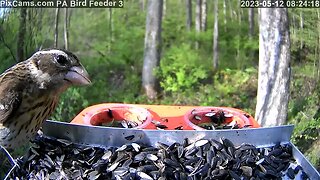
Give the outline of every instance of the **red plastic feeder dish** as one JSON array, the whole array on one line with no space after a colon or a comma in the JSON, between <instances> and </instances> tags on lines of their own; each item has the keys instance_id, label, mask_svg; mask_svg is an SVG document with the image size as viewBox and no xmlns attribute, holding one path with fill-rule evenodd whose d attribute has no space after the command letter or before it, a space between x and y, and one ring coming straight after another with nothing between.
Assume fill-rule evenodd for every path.
<instances>
[{"instance_id":1,"label":"red plastic feeder dish","mask_svg":"<svg viewBox=\"0 0 320 180\"><path fill-rule=\"evenodd\" d=\"M238 109L227 107L198 107L191 110L186 113L184 119L189 126L196 130L201 130L208 129L206 130L223 129L233 129L244 128L248 127L249 128L253 128L260 127L258 123L256 122L252 116L245 112Z\"/></svg>"},{"instance_id":2,"label":"red plastic feeder dish","mask_svg":"<svg viewBox=\"0 0 320 180\"><path fill-rule=\"evenodd\" d=\"M87 125L102 126L114 127L131 128L143 129L144 128L149 124L151 123L152 119L152 117L149 111L144 108L133 106L122 104L114 104L112 105L106 105L85 114L83 118L83 122Z\"/></svg>"}]
</instances>

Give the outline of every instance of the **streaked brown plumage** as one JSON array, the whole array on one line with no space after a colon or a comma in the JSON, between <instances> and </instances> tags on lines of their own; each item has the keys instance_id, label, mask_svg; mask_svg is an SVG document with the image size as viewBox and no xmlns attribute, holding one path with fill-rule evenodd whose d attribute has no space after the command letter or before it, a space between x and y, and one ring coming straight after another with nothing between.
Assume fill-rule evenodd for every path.
<instances>
[{"instance_id":1,"label":"streaked brown plumage","mask_svg":"<svg viewBox=\"0 0 320 180\"><path fill-rule=\"evenodd\" d=\"M44 120L46 120L54 110L58 102L59 96L65 90L72 85L85 85L90 84L88 74L81 64L76 56L70 52L64 50L52 49L48 49L37 52L30 58L13 66L0 75L0 145L1 145L7 148L13 148L21 145L29 141L38 131Z\"/></svg>"}]
</instances>

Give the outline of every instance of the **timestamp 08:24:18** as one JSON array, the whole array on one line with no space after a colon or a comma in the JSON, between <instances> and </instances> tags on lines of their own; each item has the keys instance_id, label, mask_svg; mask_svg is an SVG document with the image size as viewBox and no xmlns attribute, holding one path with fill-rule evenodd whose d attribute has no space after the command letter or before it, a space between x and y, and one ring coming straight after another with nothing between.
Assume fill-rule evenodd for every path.
<instances>
[{"instance_id":1,"label":"timestamp 08:24:18","mask_svg":"<svg viewBox=\"0 0 320 180\"><path fill-rule=\"evenodd\" d=\"M320 0L240 0L240 7L243 8L319 8L320 6Z\"/></svg>"}]
</instances>

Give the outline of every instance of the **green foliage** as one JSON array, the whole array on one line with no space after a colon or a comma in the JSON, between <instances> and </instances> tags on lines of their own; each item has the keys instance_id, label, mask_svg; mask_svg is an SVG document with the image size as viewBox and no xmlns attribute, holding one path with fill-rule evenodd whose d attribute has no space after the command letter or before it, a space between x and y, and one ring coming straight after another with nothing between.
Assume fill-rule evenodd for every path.
<instances>
[{"instance_id":1,"label":"green foliage","mask_svg":"<svg viewBox=\"0 0 320 180\"><path fill-rule=\"evenodd\" d=\"M293 142L299 146L303 147L305 143L307 146L310 145L310 141L314 141L318 139L320 127L320 111L319 102L320 104L319 95L319 86L311 88L313 89L308 93L294 92L295 93L299 93L299 96L294 100L290 102L289 107L290 111L289 112L289 118L292 120L289 122L296 124L295 130L293 134ZM308 86L314 85L311 83L308 84L305 78L302 82L300 78L297 78L294 82L292 86L295 89L305 90L306 89L312 89Z\"/></svg>"},{"instance_id":2,"label":"green foliage","mask_svg":"<svg viewBox=\"0 0 320 180\"><path fill-rule=\"evenodd\" d=\"M15 32L17 32L18 25L18 21L17 14L13 12L9 12L4 15L1 25L0 23L0 52L1 62L0 71L2 72L6 69L11 66L15 63L15 59L14 54L12 55L9 48L13 48L13 46L12 45L16 40L15 36ZM12 49L13 53L16 52Z\"/></svg>"},{"instance_id":3,"label":"green foliage","mask_svg":"<svg viewBox=\"0 0 320 180\"><path fill-rule=\"evenodd\" d=\"M314 166L315 167L319 170L320 164L320 157L319 159L320 155L319 149L320 145L318 140L317 143L314 143L313 148L308 149L306 152L304 152L305 155Z\"/></svg>"},{"instance_id":4,"label":"green foliage","mask_svg":"<svg viewBox=\"0 0 320 180\"><path fill-rule=\"evenodd\" d=\"M319 97L320 93L320 89L318 85L316 80L312 76L311 72L306 73L305 68L309 69L309 71L314 68L308 64L306 64L306 67L300 68L301 67L294 68L292 81L291 86L291 99L289 102L289 110L288 114L289 120L288 124L294 124L295 126L294 131L292 137L292 141L308 158L316 167L320 167L319 149L320 145L319 132L320 134L320 109L319 105L320 101Z\"/></svg>"},{"instance_id":5,"label":"green foliage","mask_svg":"<svg viewBox=\"0 0 320 180\"><path fill-rule=\"evenodd\" d=\"M320 129L320 119L318 118L313 118L312 115L306 114L303 112L299 112L295 118L296 122L293 122L296 124L295 129L295 130L292 137L293 143L294 143L301 147L302 146L307 142L309 143L318 139L319 135L318 129L319 131ZM305 150L304 148L301 150Z\"/></svg>"},{"instance_id":6,"label":"green foliage","mask_svg":"<svg viewBox=\"0 0 320 180\"><path fill-rule=\"evenodd\" d=\"M80 96L82 96L81 89L75 88L69 88L60 98L60 102L58 106L55 111L57 112L51 117L54 120L69 122L72 118L73 119L75 111L76 112L80 112L81 108L89 105L87 100L84 98Z\"/></svg>"},{"instance_id":7,"label":"green foliage","mask_svg":"<svg viewBox=\"0 0 320 180\"><path fill-rule=\"evenodd\" d=\"M253 114L255 106L255 100L257 85L257 70L253 68L248 68L242 71L240 70L235 70L227 69L220 72L216 78L215 85L215 92L220 92L220 98L222 102L224 101L226 102L222 104L225 106L237 107L243 109L247 109Z\"/></svg>"},{"instance_id":8,"label":"green foliage","mask_svg":"<svg viewBox=\"0 0 320 180\"><path fill-rule=\"evenodd\" d=\"M303 107L304 110L298 112L296 116L289 122L295 124L295 128L292 137L292 142L307 156L311 163L315 165L316 167L320 167L319 149L320 145L320 141L319 137L320 133L320 110L318 105L319 97L313 93L313 96L306 98L305 103Z\"/></svg>"},{"instance_id":9,"label":"green foliage","mask_svg":"<svg viewBox=\"0 0 320 180\"><path fill-rule=\"evenodd\" d=\"M316 63L319 58L319 41L315 40L319 38L320 28L319 15L319 11L314 9L302 8L297 9L289 9L289 15L292 20L290 23L292 31L291 32L291 50L292 58L293 62L301 63L306 62L312 62ZM303 27L301 27L301 19L303 22Z\"/></svg>"},{"instance_id":10,"label":"green foliage","mask_svg":"<svg viewBox=\"0 0 320 180\"><path fill-rule=\"evenodd\" d=\"M215 81L212 83L199 83L199 85L190 88L180 89L174 92L164 94L164 95L160 103L163 104L190 105L213 106L226 106L239 108L244 110L253 115L254 111L256 98L257 80L257 71L253 68L249 68L242 71L238 70L234 70L228 69L222 70L212 78Z\"/></svg>"},{"instance_id":11,"label":"green foliage","mask_svg":"<svg viewBox=\"0 0 320 180\"><path fill-rule=\"evenodd\" d=\"M161 87L163 88L165 92L181 92L187 89L194 89L201 84L201 80L203 80L208 77L210 69L208 69L205 61L199 56L195 50L191 49L189 45L184 44L180 45L182 46L172 47L166 53L162 59L160 63L160 68L158 72ZM198 63L202 61L204 63Z\"/></svg>"}]
</instances>

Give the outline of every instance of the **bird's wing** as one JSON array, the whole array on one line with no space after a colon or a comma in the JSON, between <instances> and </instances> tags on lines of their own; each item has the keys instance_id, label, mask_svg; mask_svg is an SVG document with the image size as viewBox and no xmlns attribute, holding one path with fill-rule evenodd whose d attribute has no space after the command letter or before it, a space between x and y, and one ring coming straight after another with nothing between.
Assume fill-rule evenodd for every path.
<instances>
[{"instance_id":1,"label":"bird's wing","mask_svg":"<svg viewBox=\"0 0 320 180\"><path fill-rule=\"evenodd\" d=\"M18 79L10 78L1 78L0 76L0 123L4 123L5 122L9 119L12 114L14 114L19 107L21 103L21 92L19 91L17 85L19 84L15 81Z\"/></svg>"}]
</instances>

